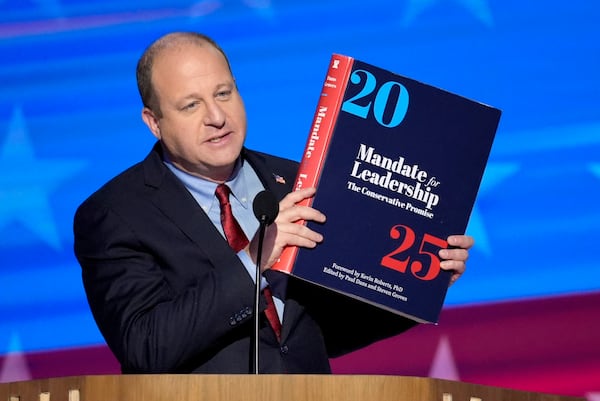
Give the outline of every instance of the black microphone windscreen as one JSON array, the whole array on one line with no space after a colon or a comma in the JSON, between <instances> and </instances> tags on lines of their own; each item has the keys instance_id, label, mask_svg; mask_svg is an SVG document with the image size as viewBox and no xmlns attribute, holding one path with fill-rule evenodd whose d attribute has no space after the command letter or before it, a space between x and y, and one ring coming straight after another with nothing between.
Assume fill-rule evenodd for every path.
<instances>
[{"instance_id":1,"label":"black microphone windscreen","mask_svg":"<svg viewBox=\"0 0 600 401\"><path fill-rule=\"evenodd\" d=\"M263 190L257 194L253 202L253 210L256 217L259 221L264 222L268 225L273 223L279 212L279 204L273 193L267 190Z\"/></svg>"}]
</instances>

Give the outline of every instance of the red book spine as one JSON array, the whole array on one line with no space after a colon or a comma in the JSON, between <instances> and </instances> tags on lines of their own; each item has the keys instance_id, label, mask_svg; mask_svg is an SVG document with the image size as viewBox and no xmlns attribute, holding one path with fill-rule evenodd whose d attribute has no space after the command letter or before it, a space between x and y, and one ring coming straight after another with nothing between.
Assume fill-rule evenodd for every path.
<instances>
[{"instance_id":1,"label":"red book spine","mask_svg":"<svg viewBox=\"0 0 600 401\"><path fill-rule=\"evenodd\" d=\"M317 187L325 160L346 89L354 60L352 57L335 54L332 55L313 120L295 182L294 190L298 190L302 188ZM289 246L284 249L278 261L274 265L272 269L291 274L298 251L298 247ZM312 206L313 198L300 201L297 205ZM306 224L304 220L296 222L300 224Z\"/></svg>"}]
</instances>

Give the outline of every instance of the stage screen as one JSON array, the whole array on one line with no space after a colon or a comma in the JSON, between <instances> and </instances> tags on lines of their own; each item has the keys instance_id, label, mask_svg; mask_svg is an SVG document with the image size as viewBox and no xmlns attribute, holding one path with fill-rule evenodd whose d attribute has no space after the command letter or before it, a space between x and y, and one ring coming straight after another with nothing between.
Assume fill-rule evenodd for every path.
<instances>
[{"instance_id":1,"label":"stage screen","mask_svg":"<svg viewBox=\"0 0 600 401\"><path fill-rule=\"evenodd\" d=\"M76 0L24 0L0 2L0 309L0 355L104 345L87 304L73 250L72 220L76 207L99 186L146 155L155 140L141 120L141 105L135 81L135 64L146 46L161 35L174 30L199 31L215 38L225 49L248 111L248 147L300 160L331 53L342 53L502 109L501 122L467 232L476 238L464 277L447 293L446 309L600 292L600 270L596 254L600 231L600 3L593 1L400 0L345 1L281 0L124 1Z\"/></svg>"}]
</instances>

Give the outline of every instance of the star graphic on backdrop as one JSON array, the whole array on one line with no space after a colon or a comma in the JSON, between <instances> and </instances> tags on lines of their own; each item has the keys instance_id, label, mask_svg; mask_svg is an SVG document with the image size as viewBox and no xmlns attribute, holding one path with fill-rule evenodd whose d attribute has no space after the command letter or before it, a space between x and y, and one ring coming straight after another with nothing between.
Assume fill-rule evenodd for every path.
<instances>
[{"instance_id":1,"label":"star graphic on backdrop","mask_svg":"<svg viewBox=\"0 0 600 401\"><path fill-rule=\"evenodd\" d=\"M486 168L479 191L478 197L483 197L501 183L518 171L520 167L517 163L490 163ZM466 232L477 239L475 247L480 250L485 254L489 256L492 252L483 218L478 206L475 203Z\"/></svg>"},{"instance_id":2,"label":"star graphic on backdrop","mask_svg":"<svg viewBox=\"0 0 600 401\"><path fill-rule=\"evenodd\" d=\"M585 394L585 398L589 401L600 401L600 392L590 392Z\"/></svg>"},{"instance_id":3,"label":"star graphic on backdrop","mask_svg":"<svg viewBox=\"0 0 600 401\"><path fill-rule=\"evenodd\" d=\"M409 0L402 22L404 26L409 26L424 12L441 2L451 2L463 8L485 25L488 26L493 26L493 20L492 13L487 0Z\"/></svg>"},{"instance_id":4,"label":"star graphic on backdrop","mask_svg":"<svg viewBox=\"0 0 600 401\"><path fill-rule=\"evenodd\" d=\"M37 13L48 16L59 18L65 17L59 0L31 0L31 2L35 3L39 9ZM0 0L0 5L6 1L4 0Z\"/></svg>"},{"instance_id":5,"label":"star graphic on backdrop","mask_svg":"<svg viewBox=\"0 0 600 401\"><path fill-rule=\"evenodd\" d=\"M454 357L451 348L449 340L447 336L442 336L438 344L428 376L434 378L458 381L460 380Z\"/></svg>"},{"instance_id":6,"label":"star graphic on backdrop","mask_svg":"<svg viewBox=\"0 0 600 401\"><path fill-rule=\"evenodd\" d=\"M496 156L508 159L527 157L527 153L546 151L551 152L580 147L595 146L598 142L598 133L600 129L600 123L553 126L530 130L521 131L506 135L497 135L492 151ZM478 197L484 197L502 182L520 170L519 163L490 163L486 169L479 192ZM467 233L477 238L475 249L480 250L489 256L492 252L487 236L483 218L476 203L467 228ZM587 163L587 169L600 179L600 162L598 163Z\"/></svg>"},{"instance_id":7,"label":"star graphic on backdrop","mask_svg":"<svg viewBox=\"0 0 600 401\"><path fill-rule=\"evenodd\" d=\"M20 381L31 380L31 376L25 355L22 350L19 338L17 334L13 333L9 345L8 352L5 356L3 365L0 368L0 383L4 383Z\"/></svg>"},{"instance_id":8,"label":"star graphic on backdrop","mask_svg":"<svg viewBox=\"0 0 600 401\"><path fill-rule=\"evenodd\" d=\"M201 0L193 3L190 9L190 16L193 18L206 16L224 7L225 5L223 0ZM274 14L271 0L241 0L241 3L261 16L268 18L272 18Z\"/></svg>"},{"instance_id":9,"label":"star graphic on backdrop","mask_svg":"<svg viewBox=\"0 0 600 401\"><path fill-rule=\"evenodd\" d=\"M9 126L8 133L3 143L0 147L0 171L4 173L0 177L0 232L13 222L21 224L54 249L61 249L60 237L53 216L49 198L62 182L71 177L83 168L85 162L60 159L39 159L34 156L32 144L30 142L23 114L18 106L14 111Z\"/></svg>"},{"instance_id":10,"label":"star graphic on backdrop","mask_svg":"<svg viewBox=\"0 0 600 401\"><path fill-rule=\"evenodd\" d=\"M40 8L43 14L52 16L57 17L65 17L59 0L33 0Z\"/></svg>"}]
</instances>

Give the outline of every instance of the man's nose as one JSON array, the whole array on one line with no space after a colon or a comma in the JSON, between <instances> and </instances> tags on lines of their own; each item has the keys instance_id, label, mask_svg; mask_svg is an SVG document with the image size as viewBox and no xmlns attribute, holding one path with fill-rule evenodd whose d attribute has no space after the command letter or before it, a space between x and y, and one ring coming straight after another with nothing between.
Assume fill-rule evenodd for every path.
<instances>
[{"instance_id":1,"label":"man's nose","mask_svg":"<svg viewBox=\"0 0 600 401\"><path fill-rule=\"evenodd\" d=\"M225 122L225 113L223 109L219 103L215 101L211 101L206 103L206 112L204 117L204 121L205 125L209 125L217 127L222 127Z\"/></svg>"}]
</instances>

